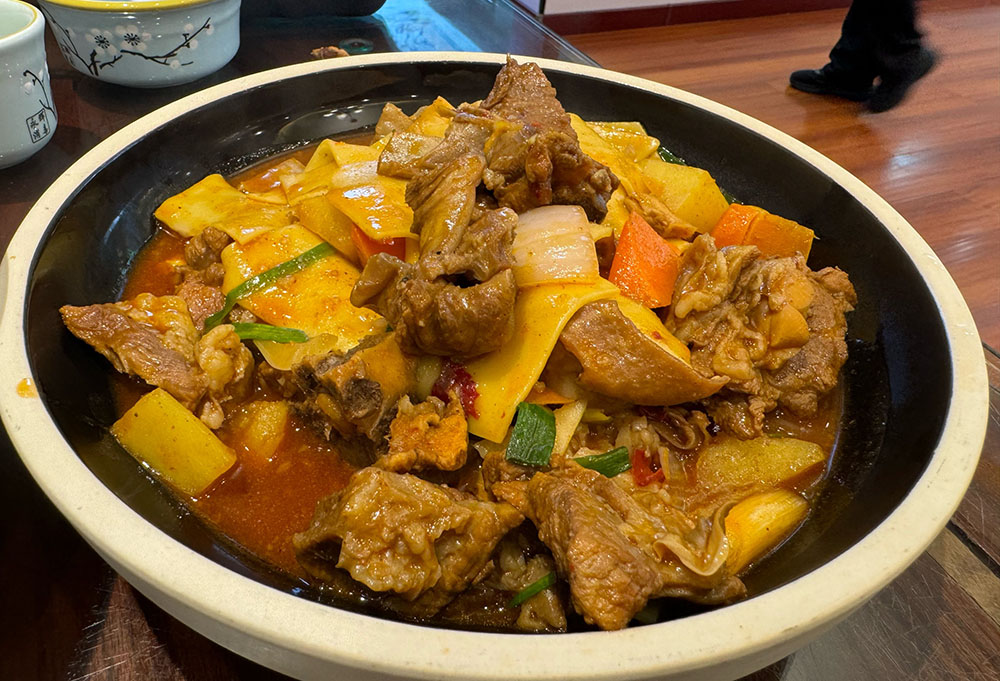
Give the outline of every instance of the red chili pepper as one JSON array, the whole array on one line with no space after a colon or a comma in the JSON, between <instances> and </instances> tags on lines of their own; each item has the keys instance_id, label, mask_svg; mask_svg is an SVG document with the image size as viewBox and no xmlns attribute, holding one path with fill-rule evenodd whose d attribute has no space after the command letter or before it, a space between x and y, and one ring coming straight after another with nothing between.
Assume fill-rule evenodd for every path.
<instances>
[{"instance_id":1,"label":"red chili pepper","mask_svg":"<svg viewBox=\"0 0 1000 681\"><path fill-rule=\"evenodd\" d=\"M401 237L383 240L377 240L370 237L355 225L351 227L351 239L357 250L363 267L369 258L379 252L384 252L394 256L401 260L405 259L406 238Z\"/></svg>"},{"instance_id":2,"label":"red chili pepper","mask_svg":"<svg viewBox=\"0 0 1000 681\"><path fill-rule=\"evenodd\" d=\"M449 394L453 389L457 394L467 416L478 419L479 413L475 406L475 402L479 395L475 381L463 365L448 360L444 364L440 374L431 391L432 395L446 402L449 398Z\"/></svg>"},{"instance_id":3,"label":"red chili pepper","mask_svg":"<svg viewBox=\"0 0 1000 681\"><path fill-rule=\"evenodd\" d=\"M631 470L635 483L641 487L646 486L654 482L664 480L664 473L658 461L652 457L648 457L645 450L639 449L633 450L630 458L632 466Z\"/></svg>"}]
</instances>

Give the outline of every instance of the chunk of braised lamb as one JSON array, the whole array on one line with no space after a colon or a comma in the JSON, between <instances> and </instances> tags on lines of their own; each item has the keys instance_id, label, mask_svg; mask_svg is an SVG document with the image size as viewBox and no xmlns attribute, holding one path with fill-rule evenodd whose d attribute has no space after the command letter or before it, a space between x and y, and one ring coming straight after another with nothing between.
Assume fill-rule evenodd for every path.
<instances>
[{"instance_id":1,"label":"chunk of braised lamb","mask_svg":"<svg viewBox=\"0 0 1000 681\"><path fill-rule=\"evenodd\" d=\"M381 137L391 133L400 132L408 128L412 123L411 117L406 114L396 105L390 102L385 104L376 125L375 130L376 135Z\"/></svg>"},{"instance_id":2,"label":"chunk of braised lamb","mask_svg":"<svg viewBox=\"0 0 1000 681\"><path fill-rule=\"evenodd\" d=\"M466 417L461 403L453 393L447 404L434 396L414 406L407 395L402 397L397 406L397 413L390 425L389 452L375 463L379 467L396 472L420 471L430 469L455 472L466 463L468 444L468 434Z\"/></svg>"},{"instance_id":3,"label":"chunk of braised lamb","mask_svg":"<svg viewBox=\"0 0 1000 681\"><path fill-rule=\"evenodd\" d=\"M304 401L296 405L309 419L321 424L328 437L332 429L348 441L360 435L379 445L383 443L399 400L411 390L415 380L415 360L402 352L395 332L370 336L346 354L335 353L308 357L292 369L293 377L304 397Z\"/></svg>"},{"instance_id":4,"label":"chunk of braised lamb","mask_svg":"<svg viewBox=\"0 0 1000 681\"><path fill-rule=\"evenodd\" d=\"M721 520L724 508L714 513L706 526L658 498L645 505L614 481L596 472L573 465L551 471L537 473L526 483L507 483L524 485L527 507L524 511L538 529L539 537L552 552L560 575L569 582L571 602L586 621L605 629L622 629L651 597L674 596L705 603L724 603L746 594L742 583L725 570L728 548Z\"/></svg>"},{"instance_id":5,"label":"chunk of braised lamb","mask_svg":"<svg viewBox=\"0 0 1000 681\"><path fill-rule=\"evenodd\" d=\"M190 267L197 270L203 270L220 261L222 251L232 240L227 234L216 228L208 226L201 233L189 239L185 245L184 250L185 260Z\"/></svg>"},{"instance_id":6,"label":"chunk of braised lamb","mask_svg":"<svg viewBox=\"0 0 1000 681\"><path fill-rule=\"evenodd\" d=\"M675 214L665 203L652 193L625 194L625 207L631 212L638 212L656 232L665 238L678 238L690 241L697 235L697 229L692 225Z\"/></svg>"},{"instance_id":7,"label":"chunk of braised lamb","mask_svg":"<svg viewBox=\"0 0 1000 681\"><path fill-rule=\"evenodd\" d=\"M481 107L507 122L508 126L499 133L487 152L488 170L484 177L487 188L493 191L501 206L509 207L519 213L537 207L554 203L582 206L591 221L599 222L606 215L608 198L618 185L618 178L605 166L583 153L568 116L556 97L556 91L535 63L519 64L509 57L507 63L498 74L494 86Z\"/></svg>"},{"instance_id":8,"label":"chunk of braised lamb","mask_svg":"<svg viewBox=\"0 0 1000 681\"><path fill-rule=\"evenodd\" d=\"M497 550L495 583L497 587L516 594L556 570L553 558L544 552L527 555L530 548L522 541L523 533L512 532L502 540ZM556 589L549 588L543 590L523 603L515 625L522 631L565 631L567 623L564 607Z\"/></svg>"},{"instance_id":9,"label":"chunk of braised lamb","mask_svg":"<svg viewBox=\"0 0 1000 681\"><path fill-rule=\"evenodd\" d=\"M403 273L397 286L392 287L380 308L401 334L401 341L407 351L459 358L474 357L499 348L514 334L513 308L517 291L512 270L508 269L500 272L485 282L469 286L451 284L441 279L409 278Z\"/></svg>"},{"instance_id":10,"label":"chunk of braised lamb","mask_svg":"<svg viewBox=\"0 0 1000 681\"><path fill-rule=\"evenodd\" d=\"M582 370L578 380L584 387L610 397L641 405L664 406L699 400L716 392L726 383L726 378L705 376L657 341L638 329L622 312L615 301L598 301L583 306L571 319L560 336L560 343L581 362Z\"/></svg>"},{"instance_id":11,"label":"chunk of braised lamb","mask_svg":"<svg viewBox=\"0 0 1000 681\"><path fill-rule=\"evenodd\" d=\"M483 211L477 201L477 190L485 164L482 149L492 130L492 121L469 113L458 113L439 145L415 163L416 173L407 186L407 201L414 212L413 231L420 236L418 262L409 265L391 256L380 254L370 259L352 291L351 301L355 306L370 305L388 319L399 335L400 343L407 352L459 357L477 356L498 348L513 334L513 307L517 292L510 266L510 247L517 218L511 211Z\"/></svg>"},{"instance_id":12,"label":"chunk of braised lamb","mask_svg":"<svg viewBox=\"0 0 1000 681\"><path fill-rule=\"evenodd\" d=\"M139 377L148 383L162 388L195 413L211 428L219 428L224 418L222 404L232 399L241 399L248 394L253 376L253 358L230 325L222 325L200 338L183 298L176 296L158 296L143 292L132 300L81 307L65 306L59 310L68 329L110 360L118 371Z\"/></svg>"},{"instance_id":13,"label":"chunk of braised lamb","mask_svg":"<svg viewBox=\"0 0 1000 681\"><path fill-rule=\"evenodd\" d=\"M513 263L512 248L514 232L518 223L517 215L508 208L480 211L480 217L468 225L455 245L434 251L419 260L420 272L429 278L446 277L453 282L461 277L472 282L487 282L496 275L511 268Z\"/></svg>"},{"instance_id":14,"label":"chunk of braised lamb","mask_svg":"<svg viewBox=\"0 0 1000 681\"><path fill-rule=\"evenodd\" d=\"M691 346L692 364L705 374L723 375L730 379L724 390L705 403L712 415L723 428L742 438L760 436L764 414L782 404L800 416L814 415L820 398L836 386L839 372L846 359L846 315L856 303L856 295L845 273L832 267L817 273L809 270L802 257L757 259L745 246L717 250L710 236L699 237L683 257L673 303L666 323L677 337Z\"/></svg>"},{"instance_id":15,"label":"chunk of braised lamb","mask_svg":"<svg viewBox=\"0 0 1000 681\"><path fill-rule=\"evenodd\" d=\"M194 410L208 389L209 381L195 361L195 347L198 335L183 298L175 296L154 296L150 294L141 294L132 300L79 307L64 305L59 311L68 330L107 358L119 372L136 376L152 385L161 387L190 409Z\"/></svg>"},{"instance_id":16,"label":"chunk of braised lamb","mask_svg":"<svg viewBox=\"0 0 1000 681\"><path fill-rule=\"evenodd\" d=\"M419 235L421 256L451 251L460 244L465 230L470 223L476 200L476 190L481 181L486 162L483 149L493 130L493 123L490 119L466 113L457 115L446 131L443 140L429 152L414 163L414 174L406 188L406 202L413 210L413 232Z\"/></svg>"},{"instance_id":17,"label":"chunk of braised lamb","mask_svg":"<svg viewBox=\"0 0 1000 681\"><path fill-rule=\"evenodd\" d=\"M356 472L343 490L320 502L310 528L294 537L293 542L298 560L310 575L329 581L335 569L346 569L353 578L375 591L395 593L410 604L406 609L409 614L432 615L459 593L486 575L491 555L500 539L523 521L523 516L506 504L481 501L450 488L428 482L414 476L369 467Z\"/></svg>"},{"instance_id":18,"label":"chunk of braised lamb","mask_svg":"<svg viewBox=\"0 0 1000 681\"><path fill-rule=\"evenodd\" d=\"M206 319L223 308L225 304L225 297L218 285L208 285L200 276L187 276L177 288L175 294L184 299L190 313L196 329L201 333L204 329L204 324Z\"/></svg>"}]
</instances>

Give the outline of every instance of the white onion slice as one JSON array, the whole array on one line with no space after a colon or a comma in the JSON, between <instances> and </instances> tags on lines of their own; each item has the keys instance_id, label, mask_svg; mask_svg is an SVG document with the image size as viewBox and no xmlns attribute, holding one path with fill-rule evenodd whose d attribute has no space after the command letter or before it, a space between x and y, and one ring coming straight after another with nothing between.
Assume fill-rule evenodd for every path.
<instances>
[{"instance_id":1,"label":"white onion slice","mask_svg":"<svg viewBox=\"0 0 1000 681\"><path fill-rule=\"evenodd\" d=\"M513 243L514 275L519 288L551 283L592 283L599 278L597 255L588 220L582 208L578 206L553 205L533 209L520 215Z\"/></svg>"}]
</instances>

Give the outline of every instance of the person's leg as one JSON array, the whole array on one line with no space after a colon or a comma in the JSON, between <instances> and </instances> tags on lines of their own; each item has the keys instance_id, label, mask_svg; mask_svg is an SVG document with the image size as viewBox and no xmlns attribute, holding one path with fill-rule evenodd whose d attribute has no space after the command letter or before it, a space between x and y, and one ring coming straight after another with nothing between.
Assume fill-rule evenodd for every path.
<instances>
[{"instance_id":1,"label":"person's leg","mask_svg":"<svg viewBox=\"0 0 1000 681\"><path fill-rule=\"evenodd\" d=\"M876 44L872 31L873 25L871 15L879 0L853 0L843 23L841 36L831 51L829 63L817 70L799 70L790 75L790 84L795 88L809 93L834 95L855 101L863 101L869 98L872 92L872 83L877 73Z\"/></svg>"},{"instance_id":2,"label":"person's leg","mask_svg":"<svg viewBox=\"0 0 1000 681\"><path fill-rule=\"evenodd\" d=\"M877 57L878 43L876 34L880 0L853 0L843 23L840 38L831 51L829 64L825 68L849 81L870 86L878 74L878 61Z\"/></svg>"},{"instance_id":3,"label":"person's leg","mask_svg":"<svg viewBox=\"0 0 1000 681\"><path fill-rule=\"evenodd\" d=\"M916 26L916 13L914 0L881 0L873 11L872 18L876 40L875 55L880 81L868 106L873 111L884 111L899 104L912 86L932 69L936 61L936 54L923 46L921 33Z\"/></svg>"}]
</instances>

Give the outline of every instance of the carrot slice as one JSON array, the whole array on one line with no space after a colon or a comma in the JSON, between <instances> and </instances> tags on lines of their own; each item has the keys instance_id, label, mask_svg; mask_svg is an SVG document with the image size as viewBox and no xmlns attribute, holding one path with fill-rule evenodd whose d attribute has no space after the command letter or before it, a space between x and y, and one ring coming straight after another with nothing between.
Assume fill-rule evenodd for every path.
<instances>
[{"instance_id":1,"label":"carrot slice","mask_svg":"<svg viewBox=\"0 0 1000 681\"><path fill-rule=\"evenodd\" d=\"M744 244L757 246L764 256L789 257L799 253L808 258L814 236L814 231L794 221L769 213L762 211L752 223L744 239Z\"/></svg>"},{"instance_id":2,"label":"carrot slice","mask_svg":"<svg viewBox=\"0 0 1000 681\"><path fill-rule=\"evenodd\" d=\"M718 248L735 245L756 245L764 256L773 257L788 257L799 253L808 258L815 232L791 220L775 215L755 206L731 204L711 232Z\"/></svg>"},{"instance_id":3,"label":"carrot slice","mask_svg":"<svg viewBox=\"0 0 1000 681\"><path fill-rule=\"evenodd\" d=\"M548 387L543 383L539 381L533 387L524 401L535 404L546 405L558 405L567 404L575 400L564 396Z\"/></svg>"},{"instance_id":4,"label":"carrot slice","mask_svg":"<svg viewBox=\"0 0 1000 681\"><path fill-rule=\"evenodd\" d=\"M764 212L759 207L737 204L731 204L718 221L711 233L718 248L743 244L746 236L754 219Z\"/></svg>"},{"instance_id":5,"label":"carrot slice","mask_svg":"<svg viewBox=\"0 0 1000 681\"><path fill-rule=\"evenodd\" d=\"M652 309L669 305L678 273L679 257L675 250L637 213L633 212L624 224L616 249L608 279L620 288L625 296Z\"/></svg>"},{"instance_id":6,"label":"carrot slice","mask_svg":"<svg viewBox=\"0 0 1000 681\"><path fill-rule=\"evenodd\" d=\"M351 230L351 239L358 252L363 267L369 258L379 252L385 252L404 261L406 252L406 237L400 237L384 240L377 240L370 237L355 225Z\"/></svg>"}]
</instances>

